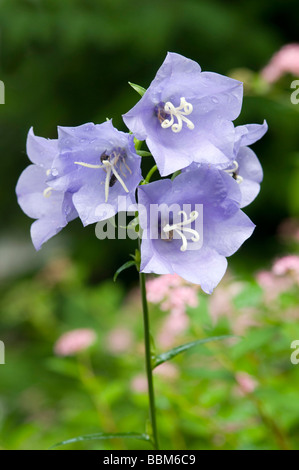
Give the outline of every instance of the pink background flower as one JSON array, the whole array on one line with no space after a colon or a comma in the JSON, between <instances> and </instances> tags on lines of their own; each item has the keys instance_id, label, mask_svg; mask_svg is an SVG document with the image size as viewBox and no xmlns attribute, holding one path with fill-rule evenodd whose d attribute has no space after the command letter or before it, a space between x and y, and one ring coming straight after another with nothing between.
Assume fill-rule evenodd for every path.
<instances>
[{"instance_id":1,"label":"pink background flower","mask_svg":"<svg viewBox=\"0 0 299 470\"><path fill-rule=\"evenodd\" d=\"M288 44L284 46L273 56L268 64L264 68L261 72L262 77L269 83L273 83L277 81L283 74L289 73L295 76L299 76L299 44L293 43L295 44Z\"/></svg>"},{"instance_id":2,"label":"pink background flower","mask_svg":"<svg viewBox=\"0 0 299 470\"><path fill-rule=\"evenodd\" d=\"M86 349L95 342L96 338L96 334L94 330L85 328L87 329L78 329L70 331L62 335L57 341L54 346L54 351L56 355L63 356L69 356Z\"/></svg>"}]
</instances>

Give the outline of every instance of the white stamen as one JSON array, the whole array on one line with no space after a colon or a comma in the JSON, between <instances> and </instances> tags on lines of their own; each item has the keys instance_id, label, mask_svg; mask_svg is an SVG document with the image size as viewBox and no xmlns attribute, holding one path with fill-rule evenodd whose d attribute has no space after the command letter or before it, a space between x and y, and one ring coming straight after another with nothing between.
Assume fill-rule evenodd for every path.
<instances>
[{"instance_id":1,"label":"white stamen","mask_svg":"<svg viewBox=\"0 0 299 470\"><path fill-rule=\"evenodd\" d=\"M187 250L187 239L183 232L192 233L191 241L198 242L200 238L199 234L196 230L189 227L185 227L185 225L190 224L198 218L199 214L197 211L190 212L189 219L185 211L179 211L178 214L183 216L184 220L172 225L167 224L163 229L164 232L167 233L174 231L181 237L182 241L182 245L179 249L183 252Z\"/></svg>"},{"instance_id":2,"label":"white stamen","mask_svg":"<svg viewBox=\"0 0 299 470\"><path fill-rule=\"evenodd\" d=\"M111 167L113 173L120 183L126 192L128 193L129 191L125 184L123 180L117 172L113 166L112 164Z\"/></svg>"},{"instance_id":3,"label":"white stamen","mask_svg":"<svg viewBox=\"0 0 299 470\"><path fill-rule=\"evenodd\" d=\"M232 176L235 174L235 179L236 180L238 184L242 183L243 179L243 177L234 173L239 169L239 165L237 161L233 161L232 163L234 166L234 168L230 169L223 170Z\"/></svg>"},{"instance_id":4,"label":"white stamen","mask_svg":"<svg viewBox=\"0 0 299 470\"><path fill-rule=\"evenodd\" d=\"M187 102L184 97L180 97L180 106L176 108L171 102L166 102L164 107L164 111L171 116L171 119L166 119L161 122L161 128L167 128L171 127L172 131L176 133L180 132L182 130L183 122L185 122L190 130L194 130L194 125L188 118L184 117L191 114L193 110L192 104ZM177 120L177 123L174 123L174 116Z\"/></svg>"},{"instance_id":5,"label":"white stamen","mask_svg":"<svg viewBox=\"0 0 299 470\"><path fill-rule=\"evenodd\" d=\"M109 185L111 173L112 172L120 183L126 192L130 192L129 191L124 182L120 176L117 172L115 168L112 163L107 160L104 160L103 162L103 166L106 168L107 174L105 182L105 202L109 201L108 200L109 190Z\"/></svg>"},{"instance_id":6,"label":"white stamen","mask_svg":"<svg viewBox=\"0 0 299 470\"><path fill-rule=\"evenodd\" d=\"M112 162L108 160L103 160L103 161L101 165L90 164L83 162L73 162L76 164L85 167L93 169L101 169L101 168L105 169L106 173L105 184L105 202L109 201L108 200L109 194L109 188L111 176L111 173L115 174L114 175L120 183L124 190L128 193L129 191L123 180L115 168L114 163L117 163L118 159L116 155ZM131 175L133 173L132 172L126 163L123 160L123 162L125 166L128 170ZM122 170L121 167L121 161L120 163L120 170L123 176L125 177L125 175Z\"/></svg>"},{"instance_id":7,"label":"white stamen","mask_svg":"<svg viewBox=\"0 0 299 470\"><path fill-rule=\"evenodd\" d=\"M46 198L49 198L51 196L52 192L53 189L55 189L51 187L47 187L43 192L43 196Z\"/></svg>"},{"instance_id":8,"label":"white stamen","mask_svg":"<svg viewBox=\"0 0 299 470\"><path fill-rule=\"evenodd\" d=\"M104 166L102 165L96 165L90 164L83 162L74 162L74 164L75 164L89 168L96 169L100 168L104 168Z\"/></svg>"},{"instance_id":9,"label":"white stamen","mask_svg":"<svg viewBox=\"0 0 299 470\"><path fill-rule=\"evenodd\" d=\"M46 174L47 176L51 175L51 169L47 169Z\"/></svg>"},{"instance_id":10,"label":"white stamen","mask_svg":"<svg viewBox=\"0 0 299 470\"><path fill-rule=\"evenodd\" d=\"M111 174L111 167L107 167L107 173L105 181L105 201L107 204L109 193L109 186Z\"/></svg>"}]
</instances>

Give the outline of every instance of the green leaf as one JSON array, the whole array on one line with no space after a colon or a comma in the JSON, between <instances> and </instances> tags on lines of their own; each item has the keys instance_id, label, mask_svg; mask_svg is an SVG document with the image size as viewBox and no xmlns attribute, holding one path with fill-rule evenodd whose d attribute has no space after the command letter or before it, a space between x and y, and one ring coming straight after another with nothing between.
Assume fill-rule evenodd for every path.
<instances>
[{"instance_id":1,"label":"green leaf","mask_svg":"<svg viewBox=\"0 0 299 470\"><path fill-rule=\"evenodd\" d=\"M116 271L114 275L113 280L115 282L119 274L126 269L130 268L131 267L136 265L136 262L132 260L125 262L117 271Z\"/></svg>"},{"instance_id":2,"label":"green leaf","mask_svg":"<svg viewBox=\"0 0 299 470\"><path fill-rule=\"evenodd\" d=\"M146 91L146 89L136 84L129 82L128 82L131 87L141 96L143 96Z\"/></svg>"},{"instance_id":3,"label":"green leaf","mask_svg":"<svg viewBox=\"0 0 299 470\"><path fill-rule=\"evenodd\" d=\"M89 440L105 440L112 439L125 438L141 440L146 441L152 443L150 436L144 433L143 434L137 433L130 432L126 433L98 433L80 436L60 442L52 446L50 449L56 448L56 447L73 443Z\"/></svg>"},{"instance_id":4,"label":"green leaf","mask_svg":"<svg viewBox=\"0 0 299 470\"><path fill-rule=\"evenodd\" d=\"M217 341L234 337L236 337L232 335L225 335L221 336L217 336L198 340L187 343L174 348L168 351L157 356L156 356L155 360L153 364L153 369L161 364L186 351L196 346L202 345L207 343L210 342Z\"/></svg>"}]
</instances>

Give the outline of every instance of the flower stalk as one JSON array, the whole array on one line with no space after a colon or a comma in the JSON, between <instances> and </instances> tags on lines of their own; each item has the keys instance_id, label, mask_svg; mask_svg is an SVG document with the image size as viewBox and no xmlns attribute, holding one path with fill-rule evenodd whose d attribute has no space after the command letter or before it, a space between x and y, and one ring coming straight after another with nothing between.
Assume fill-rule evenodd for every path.
<instances>
[{"instance_id":1,"label":"flower stalk","mask_svg":"<svg viewBox=\"0 0 299 470\"><path fill-rule=\"evenodd\" d=\"M145 352L145 358L147 379L148 385L149 407L149 416L151 428L153 444L155 451L159 449L157 432L155 400L153 380L152 365L151 340L150 342L150 329L148 307L146 293L145 274L141 272L139 274L142 303L143 315L144 330Z\"/></svg>"}]
</instances>

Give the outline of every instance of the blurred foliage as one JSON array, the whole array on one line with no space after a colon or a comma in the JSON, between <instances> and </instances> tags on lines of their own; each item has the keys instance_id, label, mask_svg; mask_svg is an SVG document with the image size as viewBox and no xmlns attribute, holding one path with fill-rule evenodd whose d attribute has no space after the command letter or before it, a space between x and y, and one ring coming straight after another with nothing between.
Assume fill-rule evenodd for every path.
<instances>
[{"instance_id":1,"label":"blurred foliage","mask_svg":"<svg viewBox=\"0 0 299 470\"><path fill-rule=\"evenodd\" d=\"M299 215L299 107L290 103L290 84L293 77L287 76L269 88L260 81L259 71L283 44L298 41L298 3L294 0L223 2L219 0L57 0L0 0L0 79L5 82L6 104L0 106L1 185L0 280L0 338L6 344L6 365L0 365L0 445L6 449L44 449L63 439L94 432L143 431L147 412L147 394L133 390L132 381L138 372L143 373L142 324L138 293L132 289L137 277L133 269L121 274L116 284L109 280L135 247L132 241L98 241L94 234L94 227L84 227L76 220L44 247L40 253L35 253L29 238L30 221L18 208L14 190L18 176L28 163L25 144L28 130L32 125L37 135L56 138L56 125L71 126L90 121L99 123L110 117L119 129L126 130L120 116L133 106L139 97L128 84L129 80L147 88L168 51L178 52L199 62L203 69L230 75L245 81L244 105L238 124L268 120L269 132L254 148L264 167L264 180L259 198L245 211L257 225L254 235L230 261L243 288L233 298L236 318L222 316L214 323L211 316L211 299L201 293L199 309L189 309L190 326L179 343L201 337L234 333L234 323L253 309L258 325L249 327L242 342L201 347L173 360L179 372L176 380L156 375L158 419L163 449L230 448L234 449L299 448L298 433L299 408L297 388L299 368L290 363L290 342L299 337L298 316L287 313L298 309L298 288L282 293L269 305L251 274L258 267L268 266L272 257L289 250L275 236L278 225L285 217ZM90 327L96 330L99 339L89 352L72 359L53 356L53 344L62 332L78 327ZM109 348L109 332L119 326L130 328L133 344L124 354L115 354ZM239 370L253 375L259 384L253 395L240 395L235 378ZM75 444L74 448L143 448L145 443L114 441ZM152 306L153 333L158 331L164 314ZM144 173L150 164L145 158Z\"/></svg>"},{"instance_id":2,"label":"blurred foliage","mask_svg":"<svg viewBox=\"0 0 299 470\"><path fill-rule=\"evenodd\" d=\"M119 284L108 281L98 286L86 286L86 276L78 265L66 258L54 258L31 279L24 279L2 292L0 304L1 316L1 334L6 346L6 364L1 366L0 421L0 446L4 449L45 449L60 441L80 435L101 432L144 432L147 415L147 397L145 381L141 306L138 289L134 289L125 295ZM158 425L162 449L299 449L299 405L297 397L299 367L290 362L290 342L299 337L298 282L280 293L271 291L273 299L267 298L267 293L253 279L243 280L228 275L219 288L220 306L212 302L213 297L199 292L199 307L188 308L189 326L173 339L174 346L198 338L229 334L237 335L228 340L202 345L171 360L172 369L155 373ZM88 350L71 357L58 357L53 354L53 345L62 332L82 326L92 328L97 332L97 342ZM89 441L68 445L64 448L83 449L150 449L150 445L140 441L116 439L107 441ZM165 350L158 334L168 314L156 305L150 305L152 330L155 334L157 354ZM244 392L237 379L239 373L248 375L255 383L255 389L250 393ZM225 307L229 298L230 308Z\"/></svg>"}]
</instances>

